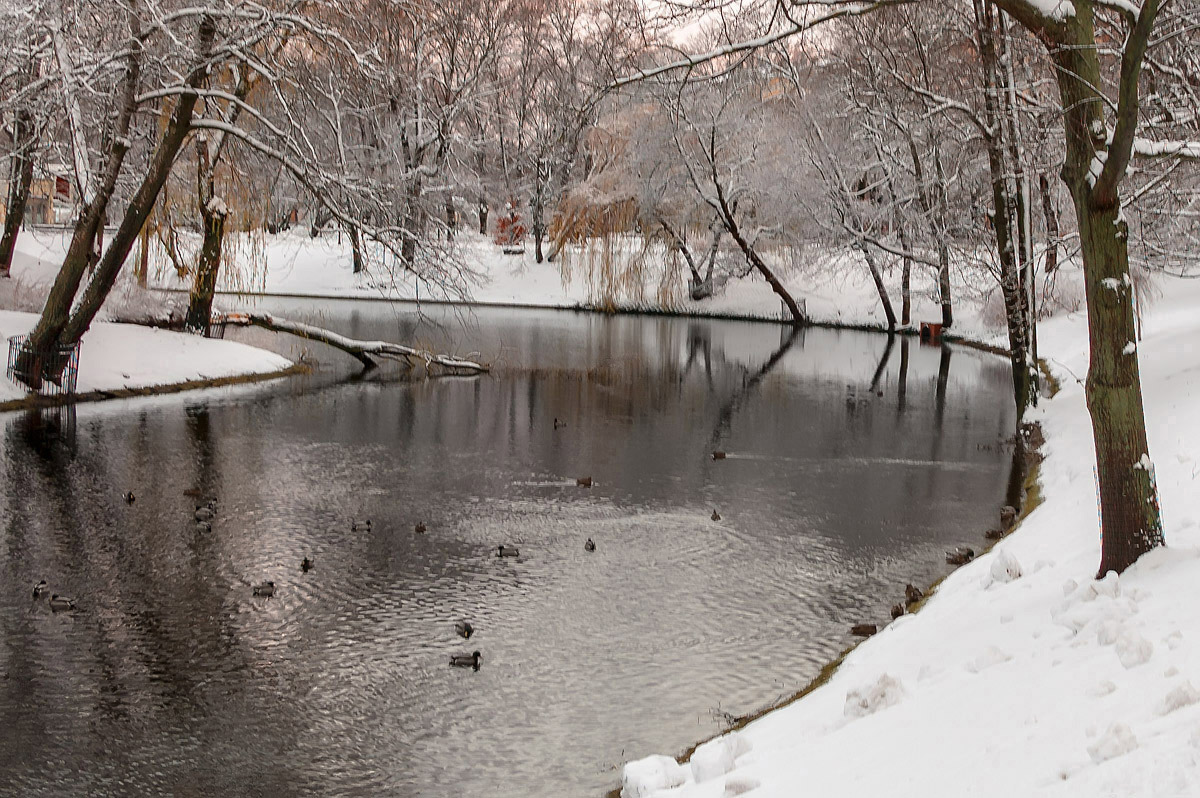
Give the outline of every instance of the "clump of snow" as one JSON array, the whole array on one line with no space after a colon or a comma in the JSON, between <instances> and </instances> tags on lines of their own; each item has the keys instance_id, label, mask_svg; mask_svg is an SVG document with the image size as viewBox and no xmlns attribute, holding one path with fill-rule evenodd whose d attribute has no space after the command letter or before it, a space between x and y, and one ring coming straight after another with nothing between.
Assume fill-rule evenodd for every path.
<instances>
[{"instance_id":1,"label":"clump of snow","mask_svg":"<svg viewBox=\"0 0 1200 798\"><path fill-rule=\"evenodd\" d=\"M749 743L737 734L729 734L714 739L698 747L689 760L693 777L696 782L702 782L723 776L734 769L736 759L750 750Z\"/></svg>"},{"instance_id":2,"label":"clump of snow","mask_svg":"<svg viewBox=\"0 0 1200 798\"><path fill-rule=\"evenodd\" d=\"M1169 692L1159 707L1159 714L1164 715L1194 704L1200 701L1200 692L1188 681L1184 681Z\"/></svg>"},{"instance_id":3,"label":"clump of snow","mask_svg":"<svg viewBox=\"0 0 1200 798\"><path fill-rule=\"evenodd\" d=\"M1122 723L1115 723L1110 726L1105 734L1094 744L1087 747L1087 751L1094 762L1098 764L1123 755L1132 751L1138 747L1138 741L1128 726Z\"/></svg>"},{"instance_id":4,"label":"clump of snow","mask_svg":"<svg viewBox=\"0 0 1200 798\"><path fill-rule=\"evenodd\" d=\"M1022 573L1021 567L1015 556L1006 548L998 551L992 559L989 574L992 583L1009 583L1021 577Z\"/></svg>"},{"instance_id":5,"label":"clump of snow","mask_svg":"<svg viewBox=\"0 0 1200 798\"><path fill-rule=\"evenodd\" d=\"M654 755L626 764L623 769L621 798L644 798L662 790L678 787L688 782L689 770L678 763L674 758L661 755Z\"/></svg>"},{"instance_id":6,"label":"clump of snow","mask_svg":"<svg viewBox=\"0 0 1200 798\"><path fill-rule=\"evenodd\" d=\"M1132 354L1136 352L1136 344L1130 340L1123 348L1122 352L1126 355Z\"/></svg>"},{"instance_id":7,"label":"clump of snow","mask_svg":"<svg viewBox=\"0 0 1200 798\"><path fill-rule=\"evenodd\" d=\"M844 706L844 715L848 718L863 717L895 705L903 699L905 691L901 682L884 672L871 686L851 690L847 693Z\"/></svg>"},{"instance_id":8,"label":"clump of snow","mask_svg":"<svg viewBox=\"0 0 1200 798\"><path fill-rule=\"evenodd\" d=\"M1012 657L994 645L986 649L967 664L967 668L969 672L977 673L999 664L1010 661Z\"/></svg>"},{"instance_id":9,"label":"clump of snow","mask_svg":"<svg viewBox=\"0 0 1200 798\"><path fill-rule=\"evenodd\" d=\"M1119 660L1126 669L1134 668L1149 661L1154 651L1153 644L1131 628L1126 627L1115 642L1115 649Z\"/></svg>"},{"instance_id":10,"label":"clump of snow","mask_svg":"<svg viewBox=\"0 0 1200 798\"><path fill-rule=\"evenodd\" d=\"M735 798L760 787L762 783L757 779L748 775L738 774L733 774L725 782L724 798Z\"/></svg>"}]
</instances>

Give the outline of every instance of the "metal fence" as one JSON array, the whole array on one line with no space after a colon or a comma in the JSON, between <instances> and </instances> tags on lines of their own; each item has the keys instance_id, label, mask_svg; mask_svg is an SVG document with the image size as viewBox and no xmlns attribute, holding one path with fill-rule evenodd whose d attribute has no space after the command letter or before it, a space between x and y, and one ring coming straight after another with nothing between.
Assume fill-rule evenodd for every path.
<instances>
[{"instance_id":1,"label":"metal fence","mask_svg":"<svg viewBox=\"0 0 1200 798\"><path fill-rule=\"evenodd\" d=\"M9 337L8 357L6 374L9 380L45 396L62 396L75 394L78 374L79 344L67 347L57 345L41 349L34 349L29 344L27 335Z\"/></svg>"}]
</instances>

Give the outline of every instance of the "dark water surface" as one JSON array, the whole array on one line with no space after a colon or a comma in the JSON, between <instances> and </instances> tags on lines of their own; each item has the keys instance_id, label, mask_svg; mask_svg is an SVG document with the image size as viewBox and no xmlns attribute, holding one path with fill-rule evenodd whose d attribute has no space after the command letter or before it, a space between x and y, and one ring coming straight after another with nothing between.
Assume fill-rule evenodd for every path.
<instances>
[{"instance_id":1,"label":"dark water surface","mask_svg":"<svg viewBox=\"0 0 1200 798\"><path fill-rule=\"evenodd\" d=\"M323 366L312 377L0 420L0 795L109 795L598 796L616 783L623 760L676 750L718 730L722 713L744 714L800 687L847 644L850 624L884 619L907 581L925 584L944 572L943 548L978 543L1003 499L1011 458L997 442L1012 428L1008 375L999 358L856 333L814 330L796 335L766 324L498 310L420 320L403 306L322 302L321 322L354 336L421 342L494 361L498 369L488 377L406 381L394 366L358 379L343 355L313 350ZM75 612L54 614L30 593L38 578L78 601ZM218 500L212 531L197 530L187 489ZM314 303L277 300L270 310L315 321ZM480 671L448 668L451 653L481 650ZM271 599L252 597L252 585L267 578L278 586ZM457 619L470 619L477 632L468 643L453 634ZM521 548L517 560L494 556L499 543ZM353 518L372 520L371 530L351 531Z\"/></svg>"}]
</instances>

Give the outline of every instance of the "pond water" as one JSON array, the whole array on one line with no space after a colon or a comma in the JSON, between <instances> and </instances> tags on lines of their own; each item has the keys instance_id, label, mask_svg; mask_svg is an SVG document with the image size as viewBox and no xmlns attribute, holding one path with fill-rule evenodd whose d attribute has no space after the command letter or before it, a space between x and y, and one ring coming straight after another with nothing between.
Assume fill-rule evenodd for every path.
<instances>
[{"instance_id":1,"label":"pond water","mask_svg":"<svg viewBox=\"0 0 1200 798\"><path fill-rule=\"evenodd\" d=\"M494 374L474 378L408 379L393 366L364 376L340 353L311 350L322 366L312 375L266 384L0 418L0 795L94 795L599 796L616 785L624 760L685 747L720 730L724 717L754 710L802 687L847 644L852 623L884 621L907 581L925 585L946 571L943 548L979 544L1005 496L1011 454L999 443L1013 428L1008 373L998 357L851 332L786 330L766 324L495 309L465 314L380 303L275 300L266 308L363 338L415 341L490 360ZM39 578L78 602L74 612L54 613L30 591ZM211 532L195 526L192 510L209 497L218 502ZM448 668L450 654L481 651L480 670ZM252 585L269 578L278 587L273 599L252 596ZM469 642L454 635L460 618L477 630ZM520 547L516 559L495 556L499 544Z\"/></svg>"}]
</instances>

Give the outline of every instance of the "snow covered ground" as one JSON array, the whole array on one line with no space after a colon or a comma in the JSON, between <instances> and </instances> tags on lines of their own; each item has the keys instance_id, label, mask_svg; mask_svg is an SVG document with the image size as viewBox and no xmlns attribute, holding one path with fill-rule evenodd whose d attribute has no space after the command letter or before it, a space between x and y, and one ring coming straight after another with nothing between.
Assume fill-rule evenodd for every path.
<instances>
[{"instance_id":1,"label":"snow covered ground","mask_svg":"<svg viewBox=\"0 0 1200 798\"><path fill-rule=\"evenodd\" d=\"M1140 350L1151 450L1163 507L1168 547L1150 553L1122 576L1093 581L1099 558L1098 513L1091 431L1081 383L1088 361L1083 314L1064 315L1041 326L1041 348L1064 383L1062 391L1033 414L1047 433L1040 477L1045 501L989 554L954 572L917 614L902 617L854 650L830 681L808 696L735 732L703 745L685 766L660 755L627 764L623 776L624 796L882 796L1200 796L1200 579L1200 414L1196 413L1200 386L1200 284L1173 279L1160 285L1163 296L1146 316Z\"/></svg>"},{"instance_id":2,"label":"snow covered ground","mask_svg":"<svg viewBox=\"0 0 1200 798\"><path fill-rule=\"evenodd\" d=\"M292 367L291 361L274 353L230 341L203 338L135 325L98 321L85 335L81 342L77 393L135 390L194 382L275 373ZM0 323L0 341L7 343L9 337L28 333L36 322L39 311L65 251L67 235L57 231L24 233L19 237L12 278L0 286ZM103 313L126 312L148 305L150 299L126 282L120 283ZM28 393L8 379L0 379L0 403L23 400ZM161 297L155 296L151 300L161 305Z\"/></svg>"},{"instance_id":3,"label":"snow covered ground","mask_svg":"<svg viewBox=\"0 0 1200 798\"><path fill-rule=\"evenodd\" d=\"M249 375L274 373L291 367L291 362L277 354L231 341L204 338L135 325L101 322L93 324L81 343L77 388L78 393L144 388ZM28 333L37 321L37 314L12 311L0 311L0 340ZM7 379L0 381L0 403L24 399L27 392Z\"/></svg>"},{"instance_id":4,"label":"snow covered ground","mask_svg":"<svg viewBox=\"0 0 1200 798\"><path fill-rule=\"evenodd\" d=\"M613 299L598 251L573 251L554 263L535 263L531 245L520 255L504 255L492 241L466 231L458 237L455 272L470 275L465 298L480 304L657 311L778 320L784 311L779 299L756 273L728 283L715 297L697 303L687 296L685 272L676 272L663 289L661 254L649 256L642 276ZM460 300L461 296L396 269L391 256L371 251L366 272L354 275L349 238L339 241L335 232L313 239L304 230L291 230L278 235L238 239L233 251L238 268L223 269L220 290L302 295L435 301ZM839 254L818 264L818 253L796 257L796 262L782 280L814 321L881 326L886 323L876 290L858 253ZM987 309L977 289L956 278L956 333L972 338L988 334L1003 318L996 308L989 324L981 317ZM913 273L913 321L941 321L932 271L917 267ZM156 283L162 287L183 288L160 253L156 258ZM900 312L899 269L886 276L897 316ZM629 256L639 247L634 241L617 241ZM56 245L48 240L42 245L49 251Z\"/></svg>"},{"instance_id":5,"label":"snow covered ground","mask_svg":"<svg viewBox=\"0 0 1200 798\"><path fill-rule=\"evenodd\" d=\"M1045 502L990 553L953 573L918 614L903 617L853 651L830 681L805 698L700 748L684 766L662 755L631 762L623 774L625 796L921 796L1200 796L1200 603L1193 598L1200 576L1200 423L1195 398L1200 388L1200 285L1174 279L1158 284L1159 298L1147 310L1139 351L1145 383L1147 416L1169 547L1152 553L1121 577L1092 581L1100 555L1090 423L1080 381L1088 365L1083 312L1062 313L1039 327L1041 351L1063 383L1061 392L1031 415L1043 425L1047 440L1040 479ZM120 325L98 324L85 340L79 390L280 369L288 363L260 350ZM378 266L365 276L351 274L349 245L292 232L244 248L242 267L223 287L292 294L414 299L443 298L432 286L392 278ZM484 279L470 291L472 300L489 303L570 307L599 304L598 272L579 256L565 279L557 266L502 254L477 237L467 241L463 256ZM815 319L859 324L883 321L866 269L845 257L842 267L820 277L798 268L786 281ZM749 278L702 305L680 297L680 290L655 295L650 281L622 307L779 318L779 303L763 281ZM65 236L23 236L8 307L39 295L39 283L53 274ZM960 291L956 330L971 337L1003 343L988 298ZM918 274L915 320L937 320L927 275ZM0 331L10 336L31 326L32 315L0 313Z\"/></svg>"}]
</instances>

